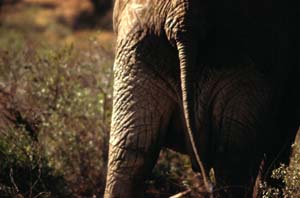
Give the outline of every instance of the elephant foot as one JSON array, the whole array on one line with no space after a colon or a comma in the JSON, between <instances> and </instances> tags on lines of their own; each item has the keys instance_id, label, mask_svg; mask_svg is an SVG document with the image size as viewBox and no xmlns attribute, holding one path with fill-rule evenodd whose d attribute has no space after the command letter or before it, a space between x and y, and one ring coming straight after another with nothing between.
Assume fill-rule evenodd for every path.
<instances>
[{"instance_id":1,"label":"elephant foot","mask_svg":"<svg viewBox=\"0 0 300 198\"><path fill-rule=\"evenodd\" d=\"M107 182L106 190L105 191L104 198L143 198L144 196L144 186L142 180L135 178L128 178L128 176L124 175L119 175L117 176L110 177L110 178Z\"/></svg>"}]
</instances>

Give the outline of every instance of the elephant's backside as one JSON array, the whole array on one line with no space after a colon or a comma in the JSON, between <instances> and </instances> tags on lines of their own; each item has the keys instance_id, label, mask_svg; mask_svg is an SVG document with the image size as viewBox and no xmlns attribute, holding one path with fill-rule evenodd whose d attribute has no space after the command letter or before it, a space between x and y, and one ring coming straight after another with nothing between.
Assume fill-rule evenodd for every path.
<instances>
[{"instance_id":1,"label":"elephant's backside","mask_svg":"<svg viewBox=\"0 0 300 198\"><path fill-rule=\"evenodd\" d=\"M195 170L202 173L207 191L215 194L214 189L206 174L210 168L214 168L218 182L216 187L221 189L225 186L232 187L217 191L221 197L249 197L263 156L267 155L265 162L266 166L277 163L288 156L289 148L299 123L299 108L297 91L300 85L297 81L299 73L298 56L299 44L295 27L287 22L295 21L294 11L288 8L287 3L270 0L256 1L244 0L221 1L198 0L116 0L114 11L114 27L117 34L117 43L114 70L114 95L107 181L105 198L122 198L143 197L143 182L151 172L161 147L169 145L190 155Z\"/></svg>"}]
</instances>

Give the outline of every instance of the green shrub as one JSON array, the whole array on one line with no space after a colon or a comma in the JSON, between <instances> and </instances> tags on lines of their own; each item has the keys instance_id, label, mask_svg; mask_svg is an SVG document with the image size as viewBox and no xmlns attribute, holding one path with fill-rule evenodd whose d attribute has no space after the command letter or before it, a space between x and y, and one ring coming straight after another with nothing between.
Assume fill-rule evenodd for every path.
<instances>
[{"instance_id":1,"label":"green shrub","mask_svg":"<svg viewBox=\"0 0 300 198\"><path fill-rule=\"evenodd\" d=\"M111 94L111 76L112 56L105 51L95 40L91 40L90 47L84 51L80 50L73 46L40 46L34 43L27 43L16 35L15 39L12 38L10 43L4 41L0 47L0 160L0 190L0 194L18 193L27 197L34 197L40 195L39 197L60 197L73 196L77 197L98 195L103 192L106 171L107 151L107 142L110 122Z\"/></svg>"},{"instance_id":2,"label":"green shrub","mask_svg":"<svg viewBox=\"0 0 300 198\"><path fill-rule=\"evenodd\" d=\"M39 144L32 140L25 129L21 127L19 128L1 127L0 137L0 193L1 197L14 197L19 194L25 197L51 197L65 197L69 195L69 193L64 182L63 175L55 174L53 169L48 166L48 162L41 152Z\"/></svg>"},{"instance_id":3,"label":"green shrub","mask_svg":"<svg viewBox=\"0 0 300 198\"><path fill-rule=\"evenodd\" d=\"M297 135L295 142L292 146L292 152L289 165L283 164L282 164L277 168L272 171L272 173L271 177L276 180L281 181L282 181L283 185L282 187L274 187L265 182L264 181L261 185L262 195L263 198L282 198L280 197L289 198L299 198L300 196L300 129Z\"/></svg>"}]
</instances>

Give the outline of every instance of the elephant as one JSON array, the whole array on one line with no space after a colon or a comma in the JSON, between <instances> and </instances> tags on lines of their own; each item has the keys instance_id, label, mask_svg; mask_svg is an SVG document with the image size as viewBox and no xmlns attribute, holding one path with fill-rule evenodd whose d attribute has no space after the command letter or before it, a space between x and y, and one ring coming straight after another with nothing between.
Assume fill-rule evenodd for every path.
<instances>
[{"instance_id":1,"label":"elephant","mask_svg":"<svg viewBox=\"0 0 300 198\"><path fill-rule=\"evenodd\" d=\"M211 196L232 197L251 197L254 183L262 160L268 170L280 161L288 160L289 147L294 139L299 123L298 88L297 79L299 75L297 24L296 12L285 1L265 0L258 1L238 0L221 1L195 0L116 0L114 5L113 24L117 37L114 67L113 106L109 148L107 177L104 198L144 198L144 181L150 173L156 162L161 148L166 147L190 156L193 170L201 173L207 191ZM215 172L217 184L213 185L208 176L208 172L212 167Z\"/></svg>"}]
</instances>

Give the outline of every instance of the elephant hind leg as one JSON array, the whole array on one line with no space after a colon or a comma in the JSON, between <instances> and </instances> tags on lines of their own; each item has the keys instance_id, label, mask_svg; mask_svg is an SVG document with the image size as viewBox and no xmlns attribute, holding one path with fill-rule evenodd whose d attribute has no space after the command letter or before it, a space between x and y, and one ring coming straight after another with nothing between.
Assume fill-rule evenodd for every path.
<instances>
[{"instance_id":1,"label":"elephant hind leg","mask_svg":"<svg viewBox=\"0 0 300 198\"><path fill-rule=\"evenodd\" d=\"M163 81L155 76L151 71L147 70L147 66L136 60L127 61L126 65L119 63L124 62L117 59L115 67L114 97L113 106L113 111L110 138L109 158L106 189L104 198L139 198L143 197L144 179L151 171L157 159L165 134L166 128L169 123L169 119L170 115L176 103L166 93ZM126 53L121 56L129 56Z\"/></svg>"},{"instance_id":2,"label":"elephant hind leg","mask_svg":"<svg viewBox=\"0 0 300 198\"><path fill-rule=\"evenodd\" d=\"M248 198L252 197L252 193L256 178L258 174L260 163L263 158L263 154L261 150L261 146L250 139L248 136L243 137L237 137L245 140L234 142L225 139L218 143L223 146L220 146L216 150L214 154L213 167L215 171L217 183L217 187L215 189L215 194L223 198ZM233 136L235 136L234 132L234 126L230 126L231 130L229 131L222 131L225 133L233 133ZM245 128L238 128L241 133L250 131ZM238 138L236 137L228 137L231 138Z\"/></svg>"},{"instance_id":3,"label":"elephant hind leg","mask_svg":"<svg viewBox=\"0 0 300 198\"><path fill-rule=\"evenodd\" d=\"M267 149L272 146L272 138L274 138L276 133L272 134L275 130L270 126L275 123L272 117L272 110L271 93L262 80L258 79L255 72L246 72L240 73L236 76L233 74L223 77L224 79L217 83L213 100L210 101L213 108L212 113L212 118L213 122L211 130L213 143L212 145L213 161L212 163L215 170L217 185L216 191L222 194L222 197L234 197L239 198L252 196L253 187L263 155Z\"/></svg>"},{"instance_id":4,"label":"elephant hind leg","mask_svg":"<svg viewBox=\"0 0 300 198\"><path fill-rule=\"evenodd\" d=\"M228 160L232 157L239 158L241 156L232 156L228 157L224 157L223 159L219 159L218 163L223 167L214 166L217 179L217 185L214 190L214 197L229 198L248 198L252 197L253 189L256 179L258 173L258 169L254 167L259 167L259 163L253 163L249 164L247 160L240 159L236 161Z\"/></svg>"}]
</instances>

